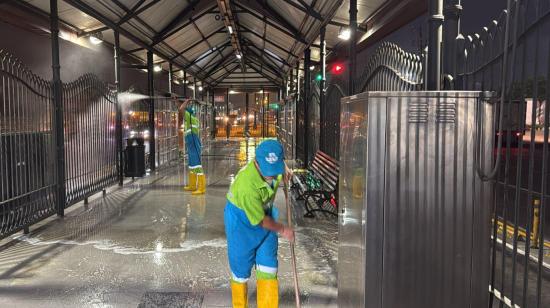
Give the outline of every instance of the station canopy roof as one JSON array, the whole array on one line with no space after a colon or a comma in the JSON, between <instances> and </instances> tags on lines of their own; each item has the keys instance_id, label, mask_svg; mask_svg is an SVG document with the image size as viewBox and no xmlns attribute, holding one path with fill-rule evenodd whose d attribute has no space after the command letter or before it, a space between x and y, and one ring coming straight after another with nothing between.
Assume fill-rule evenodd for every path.
<instances>
[{"instance_id":1,"label":"station canopy roof","mask_svg":"<svg viewBox=\"0 0 550 308\"><path fill-rule=\"evenodd\" d=\"M185 70L187 74L200 80L204 86L216 87L237 86L282 86L284 77L291 68L295 68L297 62L307 47L311 47L313 61L319 60L319 36L321 25L326 25L326 41L328 50L343 42L338 37L346 29L349 22L349 1L336 0L60 0L58 4L59 18L65 23L74 27L81 37L96 36L114 45L114 28L120 33L120 44L122 49L141 61L146 61L148 50L154 52L154 62L167 71L171 61L175 77L181 79ZM367 22L384 9L406 1L384 0L358 0L359 37L365 34ZM50 0L23 0L29 5L48 13Z\"/></svg>"}]
</instances>

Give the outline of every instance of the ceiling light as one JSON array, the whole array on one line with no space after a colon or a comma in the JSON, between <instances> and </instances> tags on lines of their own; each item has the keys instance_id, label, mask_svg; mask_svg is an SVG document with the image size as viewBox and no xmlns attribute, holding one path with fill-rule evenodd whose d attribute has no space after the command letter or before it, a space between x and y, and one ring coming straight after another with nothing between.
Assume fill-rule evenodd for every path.
<instances>
[{"instance_id":1,"label":"ceiling light","mask_svg":"<svg viewBox=\"0 0 550 308\"><path fill-rule=\"evenodd\" d=\"M349 40L351 36L351 34L350 29L343 29L345 30L341 30L338 36L338 38L342 39L343 40Z\"/></svg>"},{"instance_id":2,"label":"ceiling light","mask_svg":"<svg viewBox=\"0 0 550 308\"><path fill-rule=\"evenodd\" d=\"M90 36L89 39L92 44L97 45L102 43L103 41L97 37L95 36Z\"/></svg>"},{"instance_id":3,"label":"ceiling light","mask_svg":"<svg viewBox=\"0 0 550 308\"><path fill-rule=\"evenodd\" d=\"M231 90L230 89L229 94L236 94L237 92L233 90Z\"/></svg>"},{"instance_id":4,"label":"ceiling light","mask_svg":"<svg viewBox=\"0 0 550 308\"><path fill-rule=\"evenodd\" d=\"M239 61L242 57L242 55L238 53L236 55L237 59L239 59Z\"/></svg>"},{"instance_id":5,"label":"ceiling light","mask_svg":"<svg viewBox=\"0 0 550 308\"><path fill-rule=\"evenodd\" d=\"M179 85L180 83L180 81L176 79L175 78L174 83Z\"/></svg>"},{"instance_id":6,"label":"ceiling light","mask_svg":"<svg viewBox=\"0 0 550 308\"><path fill-rule=\"evenodd\" d=\"M198 89L199 91L203 91L203 87L201 86L199 86Z\"/></svg>"},{"instance_id":7,"label":"ceiling light","mask_svg":"<svg viewBox=\"0 0 550 308\"><path fill-rule=\"evenodd\" d=\"M158 72L162 71L162 67L159 65L155 65L153 70L155 71L153 72Z\"/></svg>"},{"instance_id":8,"label":"ceiling light","mask_svg":"<svg viewBox=\"0 0 550 308\"><path fill-rule=\"evenodd\" d=\"M233 34L233 31L232 26L228 26L228 30L230 34Z\"/></svg>"},{"instance_id":9,"label":"ceiling light","mask_svg":"<svg viewBox=\"0 0 550 308\"><path fill-rule=\"evenodd\" d=\"M309 70L310 68L310 71L313 71L315 68L315 66L311 65L313 66L310 66Z\"/></svg>"}]
</instances>

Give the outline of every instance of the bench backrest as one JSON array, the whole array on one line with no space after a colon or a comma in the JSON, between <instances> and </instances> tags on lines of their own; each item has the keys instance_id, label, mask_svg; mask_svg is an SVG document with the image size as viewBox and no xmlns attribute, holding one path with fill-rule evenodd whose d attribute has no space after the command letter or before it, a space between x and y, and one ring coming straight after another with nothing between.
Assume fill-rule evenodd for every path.
<instances>
[{"instance_id":1,"label":"bench backrest","mask_svg":"<svg viewBox=\"0 0 550 308\"><path fill-rule=\"evenodd\" d=\"M311 164L310 168L314 173L316 177L323 181L323 185L329 190L336 190L338 186L339 170L339 164L336 160L325 153L321 151L317 151Z\"/></svg>"}]
</instances>

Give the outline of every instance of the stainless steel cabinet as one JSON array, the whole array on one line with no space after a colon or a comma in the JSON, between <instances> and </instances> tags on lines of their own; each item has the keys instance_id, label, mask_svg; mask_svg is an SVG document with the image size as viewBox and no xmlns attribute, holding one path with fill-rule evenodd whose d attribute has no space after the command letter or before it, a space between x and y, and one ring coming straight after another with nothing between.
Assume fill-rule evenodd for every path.
<instances>
[{"instance_id":1,"label":"stainless steel cabinet","mask_svg":"<svg viewBox=\"0 0 550 308\"><path fill-rule=\"evenodd\" d=\"M475 92L367 92L342 99L341 118L340 174L339 263L339 307L399 308L442 307L448 308L487 307L488 298L490 249L490 221L491 185L480 180L476 172L476 164L483 170L490 169L493 158L494 109L487 93Z\"/></svg>"}]
</instances>

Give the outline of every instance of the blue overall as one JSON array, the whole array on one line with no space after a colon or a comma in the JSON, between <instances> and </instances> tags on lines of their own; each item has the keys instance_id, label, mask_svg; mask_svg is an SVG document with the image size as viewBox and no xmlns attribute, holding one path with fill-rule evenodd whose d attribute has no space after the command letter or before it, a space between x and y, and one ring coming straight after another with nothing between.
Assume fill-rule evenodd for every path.
<instances>
[{"instance_id":1,"label":"blue overall","mask_svg":"<svg viewBox=\"0 0 550 308\"><path fill-rule=\"evenodd\" d=\"M189 133L185 135L185 142L187 149L190 169L197 166L201 166L201 143L199 138L196 134L192 133Z\"/></svg>"},{"instance_id":2,"label":"blue overall","mask_svg":"<svg viewBox=\"0 0 550 308\"><path fill-rule=\"evenodd\" d=\"M276 233L263 228L258 225L255 226L250 223L244 211L233 204L228 200L224 210L224 218L226 237L227 235L229 264L232 274L234 280L246 281L250 277L252 268L255 264L258 270L265 272L276 271L278 266L277 254L278 246L278 237ZM278 211L276 207L272 207L264 213L277 221L278 215Z\"/></svg>"}]
</instances>

